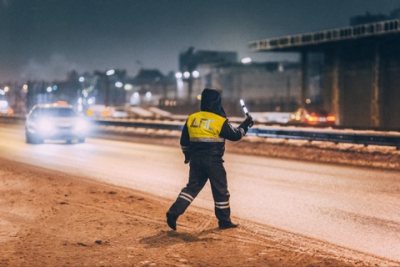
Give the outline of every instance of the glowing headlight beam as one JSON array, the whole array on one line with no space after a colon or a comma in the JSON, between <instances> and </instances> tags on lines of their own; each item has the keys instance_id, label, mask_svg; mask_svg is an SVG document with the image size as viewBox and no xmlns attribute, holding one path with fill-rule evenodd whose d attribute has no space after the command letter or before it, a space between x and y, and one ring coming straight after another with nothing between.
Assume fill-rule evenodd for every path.
<instances>
[{"instance_id":1,"label":"glowing headlight beam","mask_svg":"<svg viewBox=\"0 0 400 267\"><path fill-rule=\"evenodd\" d=\"M43 119L39 121L37 125L38 127L38 131L42 134L47 134L51 133L54 129L52 124L51 121L50 121L46 119Z\"/></svg>"}]
</instances>

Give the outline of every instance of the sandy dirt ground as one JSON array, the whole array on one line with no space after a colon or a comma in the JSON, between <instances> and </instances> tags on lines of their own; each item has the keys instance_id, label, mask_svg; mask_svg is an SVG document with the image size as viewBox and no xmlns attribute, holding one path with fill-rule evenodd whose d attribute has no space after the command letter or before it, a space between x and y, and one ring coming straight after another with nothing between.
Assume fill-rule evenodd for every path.
<instances>
[{"instance_id":1,"label":"sandy dirt ground","mask_svg":"<svg viewBox=\"0 0 400 267\"><path fill-rule=\"evenodd\" d=\"M212 211L204 210L191 206L178 222L178 231L171 231L165 223L165 213L172 201L132 190L98 182L81 177L74 177L61 173L0 158L0 266L187 266L381 266L382 260L312 239L234 218L234 222L240 222L240 227L235 229L219 230Z\"/></svg>"}]
</instances>

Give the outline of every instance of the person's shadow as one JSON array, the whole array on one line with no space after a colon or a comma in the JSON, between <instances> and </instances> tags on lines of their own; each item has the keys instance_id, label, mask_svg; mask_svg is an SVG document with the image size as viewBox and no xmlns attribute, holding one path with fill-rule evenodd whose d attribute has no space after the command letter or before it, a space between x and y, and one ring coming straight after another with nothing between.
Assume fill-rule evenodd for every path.
<instances>
[{"instance_id":1,"label":"person's shadow","mask_svg":"<svg viewBox=\"0 0 400 267\"><path fill-rule=\"evenodd\" d=\"M158 234L151 236L143 238L138 242L144 244L148 247L163 247L180 243L202 242L203 241L214 241L217 239L212 237L207 237L207 235L211 233L216 232L217 228L216 229L212 229L199 232L198 234L194 234L182 232L171 231L167 231L161 230Z\"/></svg>"}]
</instances>

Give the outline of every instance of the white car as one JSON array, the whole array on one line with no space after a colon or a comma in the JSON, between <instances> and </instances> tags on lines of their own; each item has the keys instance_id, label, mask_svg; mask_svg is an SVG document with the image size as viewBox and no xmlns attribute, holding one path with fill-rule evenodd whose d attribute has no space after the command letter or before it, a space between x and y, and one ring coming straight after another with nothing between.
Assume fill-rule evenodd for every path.
<instances>
[{"instance_id":1,"label":"white car","mask_svg":"<svg viewBox=\"0 0 400 267\"><path fill-rule=\"evenodd\" d=\"M71 105L59 104L45 104L41 105L35 105L31 110L27 116L25 127L26 139L26 143L35 144L43 143L43 141L47 139L52 140L64 140L69 143L76 139L80 143L84 143L89 127L88 122L85 117L81 116L75 111Z\"/></svg>"}]
</instances>

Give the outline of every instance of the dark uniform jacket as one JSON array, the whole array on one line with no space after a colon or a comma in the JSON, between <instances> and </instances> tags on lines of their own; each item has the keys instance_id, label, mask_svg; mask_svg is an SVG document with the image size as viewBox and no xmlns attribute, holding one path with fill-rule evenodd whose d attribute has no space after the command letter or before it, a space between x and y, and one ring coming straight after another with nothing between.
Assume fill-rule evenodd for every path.
<instances>
[{"instance_id":1,"label":"dark uniform jacket","mask_svg":"<svg viewBox=\"0 0 400 267\"><path fill-rule=\"evenodd\" d=\"M185 155L186 160L185 161L196 156L206 155L220 157L224 156L225 146L225 139L232 141L238 141L246 134L248 127L242 124L238 127L234 127L230 124L222 107L221 96L217 90L213 89L205 89L202 94L201 103L201 111L191 114L188 118L182 131L180 142L182 150Z\"/></svg>"}]
</instances>

